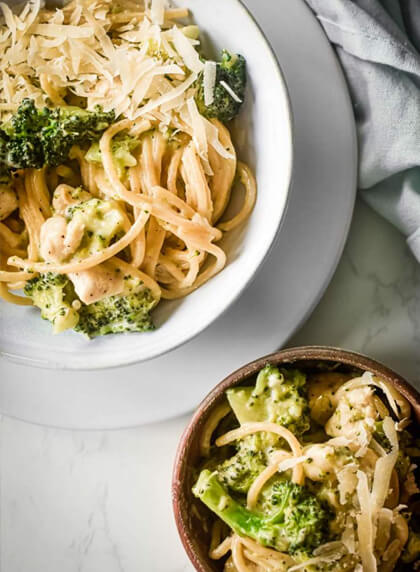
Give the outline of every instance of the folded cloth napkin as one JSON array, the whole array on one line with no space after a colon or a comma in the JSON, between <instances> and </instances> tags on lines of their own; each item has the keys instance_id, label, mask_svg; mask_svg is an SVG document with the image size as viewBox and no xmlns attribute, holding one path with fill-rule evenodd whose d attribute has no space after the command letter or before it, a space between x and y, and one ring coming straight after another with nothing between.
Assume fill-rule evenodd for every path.
<instances>
[{"instance_id":1,"label":"folded cloth napkin","mask_svg":"<svg viewBox=\"0 0 420 572\"><path fill-rule=\"evenodd\" d=\"M314 12L335 48L345 72L353 102L359 141L359 189L364 199L376 210L396 226L408 237L407 242L420 263L420 0L306 0Z\"/></svg>"}]
</instances>

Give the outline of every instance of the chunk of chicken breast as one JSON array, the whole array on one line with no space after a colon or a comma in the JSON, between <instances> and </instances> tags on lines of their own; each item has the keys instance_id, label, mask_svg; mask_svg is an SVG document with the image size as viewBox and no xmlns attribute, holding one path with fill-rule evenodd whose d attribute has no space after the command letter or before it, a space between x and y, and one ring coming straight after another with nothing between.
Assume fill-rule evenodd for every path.
<instances>
[{"instance_id":1,"label":"chunk of chicken breast","mask_svg":"<svg viewBox=\"0 0 420 572\"><path fill-rule=\"evenodd\" d=\"M325 430L327 434L334 437L342 435L350 439L355 438L366 431L369 435L373 432L378 413L372 389L367 386L362 386L348 391L339 401L333 414L327 422L325 426Z\"/></svg>"},{"instance_id":2,"label":"chunk of chicken breast","mask_svg":"<svg viewBox=\"0 0 420 572\"><path fill-rule=\"evenodd\" d=\"M124 289L124 280L123 273L117 272L105 263L99 266L80 272L70 273L68 276L73 283L77 294L81 301L88 305L110 296L121 294Z\"/></svg>"},{"instance_id":3,"label":"chunk of chicken breast","mask_svg":"<svg viewBox=\"0 0 420 572\"><path fill-rule=\"evenodd\" d=\"M75 205L88 200L92 198L92 195L86 191L79 189L75 189L69 185L65 184L61 184L55 189L52 202L54 213L64 215L66 210L70 206Z\"/></svg>"},{"instance_id":4,"label":"chunk of chicken breast","mask_svg":"<svg viewBox=\"0 0 420 572\"><path fill-rule=\"evenodd\" d=\"M60 262L75 252L79 246L82 240L84 232L84 226L76 221L71 221L67 224L66 219L60 215L55 215L45 221L41 228L40 237L40 254L45 261Z\"/></svg>"}]
</instances>

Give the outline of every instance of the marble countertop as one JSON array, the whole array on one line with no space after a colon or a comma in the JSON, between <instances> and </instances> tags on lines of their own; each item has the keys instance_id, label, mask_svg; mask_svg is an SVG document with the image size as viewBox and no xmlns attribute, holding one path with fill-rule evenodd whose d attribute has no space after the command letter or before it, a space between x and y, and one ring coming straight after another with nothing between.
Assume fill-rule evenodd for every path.
<instances>
[{"instance_id":1,"label":"marble countertop","mask_svg":"<svg viewBox=\"0 0 420 572\"><path fill-rule=\"evenodd\" d=\"M85 432L43 428L4 417L0 421L1 467L0 496L0 569L5 572L162 572L179 572L192 570L177 536L170 503L170 486L172 463L177 442L189 416L142 428L107 432ZM290 341L289 345L328 344L364 352L390 365L412 381L420 382L420 268L408 251L403 237L364 204L358 202L347 246L334 278L318 307L303 328Z\"/></svg>"}]
</instances>

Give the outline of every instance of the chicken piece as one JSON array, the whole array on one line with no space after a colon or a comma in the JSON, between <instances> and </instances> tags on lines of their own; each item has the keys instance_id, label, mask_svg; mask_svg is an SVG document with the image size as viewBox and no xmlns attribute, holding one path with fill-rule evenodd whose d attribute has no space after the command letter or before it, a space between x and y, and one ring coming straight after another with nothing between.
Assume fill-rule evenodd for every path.
<instances>
[{"instance_id":1,"label":"chicken piece","mask_svg":"<svg viewBox=\"0 0 420 572\"><path fill-rule=\"evenodd\" d=\"M67 230L67 224L65 218L61 216L55 216L46 220L44 224L42 225L40 233L40 253L43 259L47 261L53 261L58 262L63 259L63 250L65 237Z\"/></svg>"},{"instance_id":2,"label":"chicken piece","mask_svg":"<svg viewBox=\"0 0 420 572\"><path fill-rule=\"evenodd\" d=\"M370 435L373 433L378 413L372 389L367 386L363 386L352 389L349 389L339 400L336 408L333 414L327 422L325 426L325 430L327 434L334 437L343 436L349 439L360 437L362 435Z\"/></svg>"},{"instance_id":3,"label":"chicken piece","mask_svg":"<svg viewBox=\"0 0 420 572\"><path fill-rule=\"evenodd\" d=\"M18 201L17 197L15 193L9 186L5 185L0 185L0 221L6 219L12 212L18 208Z\"/></svg>"},{"instance_id":4,"label":"chicken piece","mask_svg":"<svg viewBox=\"0 0 420 572\"><path fill-rule=\"evenodd\" d=\"M76 251L82 240L84 232L84 226L75 221L71 221L67 224L66 219L60 215L55 215L45 221L41 228L40 237L40 254L45 261L60 262L64 260Z\"/></svg>"},{"instance_id":5,"label":"chicken piece","mask_svg":"<svg viewBox=\"0 0 420 572\"><path fill-rule=\"evenodd\" d=\"M66 210L69 206L75 205L88 200L92 198L92 195L86 191L79 189L75 189L69 185L65 184L61 184L55 189L53 197L52 204L55 213L63 215L65 214Z\"/></svg>"},{"instance_id":6,"label":"chicken piece","mask_svg":"<svg viewBox=\"0 0 420 572\"><path fill-rule=\"evenodd\" d=\"M66 258L75 252L81 243L83 238L85 228L84 224L79 221L73 218L67 225L67 231L65 236L64 245L64 258Z\"/></svg>"},{"instance_id":7,"label":"chicken piece","mask_svg":"<svg viewBox=\"0 0 420 572\"><path fill-rule=\"evenodd\" d=\"M347 504L351 498L354 493L355 493L358 481L357 472L358 468L356 463L350 463L342 468L342 469L337 472L337 478L338 484L337 489L339 496L339 501L341 505Z\"/></svg>"},{"instance_id":8,"label":"chicken piece","mask_svg":"<svg viewBox=\"0 0 420 572\"><path fill-rule=\"evenodd\" d=\"M397 506L400 495L399 496L400 489L398 475L394 467L391 476L389 488L389 492L385 504L385 508L394 508ZM369 448L368 448L363 456L360 460L360 469L368 475L373 476L375 469L376 463L379 457L379 456L376 452Z\"/></svg>"},{"instance_id":9,"label":"chicken piece","mask_svg":"<svg viewBox=\"0 0 420 572\"><path fill-rule=\"evenodd\" d=\"M305 451L305 455L309 457L303 466L306 477L314 481L322 481L326 479L336 479L336 474L350 459L350 450L348 456L345 452L345 449L336 450L333 446L325 444L317 444L308 447Z\"/></svg>"},{"instance_id":10,"label":"chicken piece","mask_svg":"<svg viewBox=\"0 0 420 572\"><path fill-rule=\"evenodd\" d=\"M322 372L312 376L308 385L308 393L309 405L312 419L321 425L325 425L327 421L332 415L337 404L336 393L338 388L352 377L351 375L338 372Z\"/></svg>"},{"instance_id":11,"label":"chicken piece","mask_svg":"<svg viewBox=\"0 0 420 572\"><path fill-rule=\"evenodd\" d=\"M68 276L73 283L77 294L80 300L87 305L94 303L104 298L120 294L123 292L125 286L123 273L118 271L105 263L101 265L84 271L69 274Z\"/></svg>"}]
</instances>

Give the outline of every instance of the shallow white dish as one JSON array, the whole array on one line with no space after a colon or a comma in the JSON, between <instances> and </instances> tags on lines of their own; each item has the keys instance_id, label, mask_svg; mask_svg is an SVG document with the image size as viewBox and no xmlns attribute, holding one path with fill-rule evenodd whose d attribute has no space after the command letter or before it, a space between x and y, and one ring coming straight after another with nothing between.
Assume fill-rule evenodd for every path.
<instances>
[{"instance_id":1,"label":"shallow white dish","mask_svg":"<svg viewBox=\"0 0 420 572\"><path fill-rule=\"evenodd\" d=\"M215 384L241 365L282 346L313 309L329 282L341 255L351 220L355 198L357 161L355 129L351 105L340 67L318 23L302 0L286 3L269 0L246 0L271 40L283 69L289 86L295 120L295 172L287 215L277 241L257 278L231 310L193 341L165 356L134 366L99 372L58 372L31 368L15 364L8 360L0 360L0 409L4 414L40 424L79 429L90 429L127 427L161 420L191 410Z\"/></svg>"},{"instance_id":2,"label":"shallow white dish","mask_svg":"<svg viewBox=\"0 0 420 572\"><path fill-rule=\"evenodd\" d=\"M89 341L72 331L53 337L50 324L41 320L37 309L16 307L2 302L0 308L0 352L4 355L34 366L69 369L91 369L112 367L140 362L158 356L183 344L204 330L228 308L242 292L254 276L268 252L278 230L285 211L290 182L292 161L292 135L290 110L286 86L275 56L256 23L238 0L177 0L175 4L190 8L196 21L217 52L224 48L243 54L247 61L250 86L246 105L238 122L238 156L248 162L256 173L259 191L256 207L246 227L228 234L222 245L228 256L228 264L221 273L191 295L179 301L162 303L153 314L157 329L150 333L108 336Z\"/></svg>"}]
</instances>

